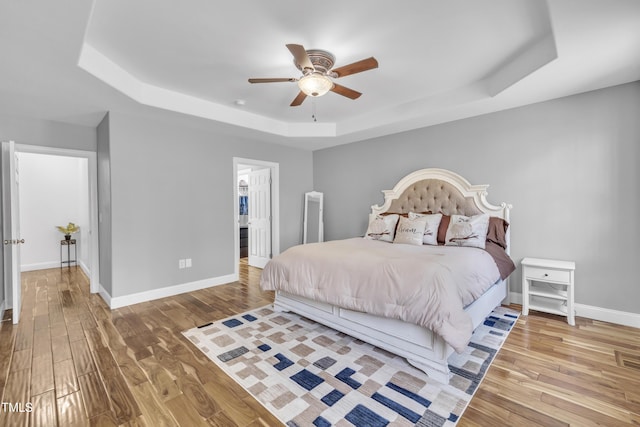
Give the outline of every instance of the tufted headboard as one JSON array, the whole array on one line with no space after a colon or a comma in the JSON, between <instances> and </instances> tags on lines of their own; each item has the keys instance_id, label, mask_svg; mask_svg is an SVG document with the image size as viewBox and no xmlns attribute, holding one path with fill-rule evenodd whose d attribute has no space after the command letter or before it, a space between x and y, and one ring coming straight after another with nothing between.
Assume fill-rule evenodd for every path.
<instances>
[{"instance_id":1,"label":"tufted headboard","mask_svg":"<svg viewBox=\"0 0 640 427\"><path fill-rule=\"evenodd\" d=\"M398 198L392 200L388 210L390 212L402 213L415 212L424 212L429 211L435 213L441 212L448 215L457 214L469 216L481 213L480 209L476 206L472 197L465 197L461 193L455 186L445 181L438 179L424 179L411 185L402 192Z\"/></svg>"},{"instance_id":2,"label":"tufted headboard","mask_svg":"<svg viewBox=\"0 0 640 427\"><path fill-rule=\"evenodd\" d=\"M431 168L419 170L408 175L401 179L392 190L384 190L385 201L383 205L372 205L371 210L372 214L391 212L395 213L422 212L430 211L434 213L441 212L448 215L458 214L469 216L481 213L488 213L492 216L496 216L509 221L509 213L511 206L505 202L498 206L489 203L486 199L488 185L472 185L463 177L453 172L443 169Z\"/></svg>"}]
</instances>

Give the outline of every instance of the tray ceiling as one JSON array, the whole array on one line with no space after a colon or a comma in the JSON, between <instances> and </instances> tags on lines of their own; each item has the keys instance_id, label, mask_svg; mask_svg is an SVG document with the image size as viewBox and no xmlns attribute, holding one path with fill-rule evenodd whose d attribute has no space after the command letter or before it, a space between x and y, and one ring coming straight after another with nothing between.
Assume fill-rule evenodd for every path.
<instances>
[{"instance_id":1,"label":"tray ceiling","mask_svg":"<svg viewBox=\"0 0 640 427\"><path fill-rule=\"evenodd\" d=\"M97 0L88 8L64 0L55 7L41 0L39 7L18 2L1 6L8 26L0 32L17 32L22 45L8 49L29 68L42 65L38 71L14 72L19 84L0 86L20 104L20 94L43 99L31 114L56 120L92 124L102 110L143 111L148 114L173 112L214 124L222 124L230 131L311 149L315 149L459 119L640 79L640 2L620 0L493 0L489 2L416 0L394 3L386 1L325 1L321 3L248 1L219 3L202 0L175 2L164 0ZM248 77L300 77L286 43L302 44L308 49L323 49L335 54L337 67L372 56L379 60L379 68L339 79L338 83L363 93L356 101L332 93L306 101L299 107L288 106L299 91L295 83L248 84ZM62 88L82 94L74 100L66 100ZM31 29L37 34L21 34Z\"/></svg>"}]
</instances>

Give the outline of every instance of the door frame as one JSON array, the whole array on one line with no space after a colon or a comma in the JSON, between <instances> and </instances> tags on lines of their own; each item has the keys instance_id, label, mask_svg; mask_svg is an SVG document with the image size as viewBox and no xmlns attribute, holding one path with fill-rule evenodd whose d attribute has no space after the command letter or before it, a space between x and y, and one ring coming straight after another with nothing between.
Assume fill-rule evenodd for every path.
<instances>
[{"instance_id":1,"label":"door frame","mask_svg":"<svg viewBox=\"0 0 640 427\"><path fill-rule=\"evenodd\" d=\"M271 169L271 178L272 182L271 189L271 211L272 215L271 232L271 249L272 257L280 254L280 226L279 203L279 164L274 162L236 157L233 157L233 203L234 257L234 274L237 281L239 276L239 262L240 258L239 237L239 202L238 175L239 169L238 165L245 165L267 167Z\"/></svg>"},{"instance_id":2,"label":"door frame","mask_svg":"<svg viewBox=\"0 0 640 427\"><path fill-rule=\"evenodd\" d=\"M89 243L90 293L98 293L100 287L99 280L99 235L98 231L99 223L98 213L97 166L97 153L92 151L88 151L22 144L16 143L15 147L17 152L80 158L86 158L88 162L89 196L89 224L90 230Z\"/></svg>"},{"instance_id":3,"label":"door frame","mask_svg":"<svg viewBox=\"0 0 640 427\"><path fill-rule=\"evenodd\" d=\"M6 168L2 174L2 209L3 213L2 218L3 222L2 226L4 243L3 250L3 266L4 296L2 310L2 317L6 306L12 310L12 324L18 324L20 319L22 303L21 291L20 246L21 241L19 210L19 180L20 174L15 141L2 141L2 166ZM9 255L10 260L6 260Z\"/></svg>"}]
</instances>

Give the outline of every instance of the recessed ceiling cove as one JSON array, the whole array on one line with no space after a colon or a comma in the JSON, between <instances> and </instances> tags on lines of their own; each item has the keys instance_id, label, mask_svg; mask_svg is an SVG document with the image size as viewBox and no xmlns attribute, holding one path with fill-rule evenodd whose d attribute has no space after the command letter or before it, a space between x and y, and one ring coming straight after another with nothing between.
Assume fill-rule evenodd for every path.
<instances>
[{"instance_id":1,"label":"recessed ceiling cove","mask_svg":"<svg viewBox=\"0 0 640 427\"><path fill-rule=\"evenodd\" d=\"M91 74L139 103L290 138L313 137L340 139L344 142L401 131L538 101L556 95L553 86L541 91L540 82L562 79L562 84L569 80L562 69L550 65L561 61L558 35L551 23L561 24L564 17L576 11L538 0L496 0L489 2L410 0L400 4L381 0L323 1L321 8L306 6L298 1L265 2L260 0L222 3L200 0L177 2L165 0L97 0L94 5L78 64ZM292 53L285 46L293 43L310 50L316 49L331 52L338 66L375 56L381 67L341 78L339 83L363 94L355 102L347 96L325 96L309 99L295 108L289 107L299 90L296 79L276 84L250 85L247 80L254 77L267 78L300 77L292 65ZM573 90L564 85L564 92Z\"/></svg>"}]
</instances>

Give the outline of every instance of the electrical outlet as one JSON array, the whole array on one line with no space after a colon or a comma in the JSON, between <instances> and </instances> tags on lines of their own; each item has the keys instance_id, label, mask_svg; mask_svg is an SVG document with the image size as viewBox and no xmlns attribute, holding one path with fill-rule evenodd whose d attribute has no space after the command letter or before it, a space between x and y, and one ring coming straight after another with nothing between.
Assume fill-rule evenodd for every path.
<instances>
[{"instance_id":1,"label":"electrical outlet","mask_svg":"<svg viewBox=\"0 0 640 427\"><path fill-rule=\"evenodd\" d=\"M191 260L190 258L185 260L186 262L186 268L191 268L192 266L192 258Z\"/></svg>"},{"instance_id":2,"label":"electrical outlet","mask_svg":"<svg viewBox=\"0 0 640 427\"><path fill-rule=\"evenodd\" d=\"M184 269L186 264L185 260L184 259L180 259L179 262L179 269Z\"/></svg>"}]
</instances>

